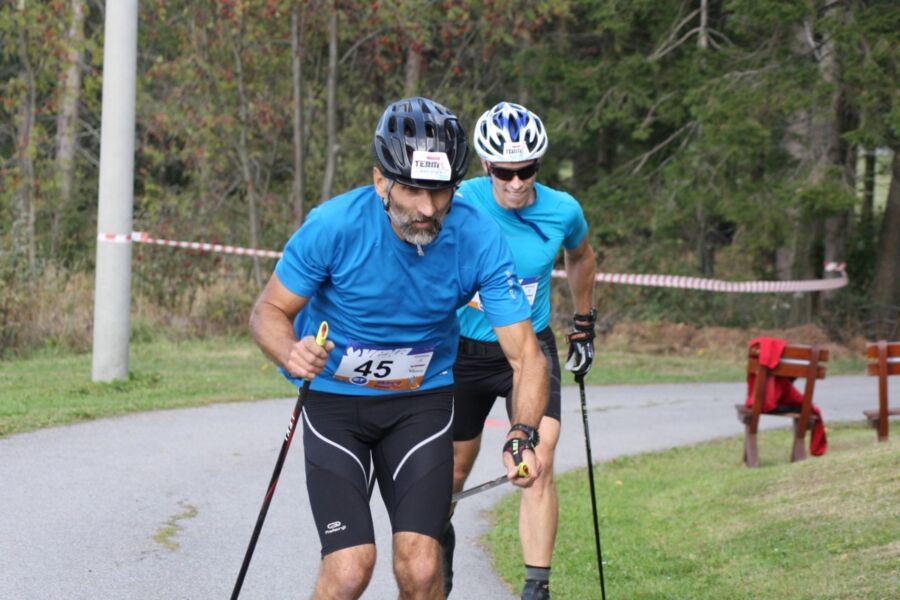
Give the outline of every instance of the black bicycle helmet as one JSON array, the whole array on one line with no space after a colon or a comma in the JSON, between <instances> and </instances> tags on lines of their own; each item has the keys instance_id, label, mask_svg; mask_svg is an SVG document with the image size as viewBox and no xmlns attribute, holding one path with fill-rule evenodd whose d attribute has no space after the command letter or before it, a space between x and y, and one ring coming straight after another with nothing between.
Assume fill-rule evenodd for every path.
<instances>
[{"instance_id":1,"label":"black bicycle helmet","mask_svg":"<svg viewBox=\"0 0 900 600\"><path fill-rule=\"evenodd\" d=\"M384 176L408 186L427 189L437 189L456 186L464 177L468 167L469 147L466 134L456 116L444 106L427 98L411 97L391 103L381 116L375 131L373 146L376 162ZM414 169L413 156L416 151L435 154L443 153L449 163L449 176L446 170L446 164L441 161L442 166L434 169Z\"/></svg>"}]
</instances>

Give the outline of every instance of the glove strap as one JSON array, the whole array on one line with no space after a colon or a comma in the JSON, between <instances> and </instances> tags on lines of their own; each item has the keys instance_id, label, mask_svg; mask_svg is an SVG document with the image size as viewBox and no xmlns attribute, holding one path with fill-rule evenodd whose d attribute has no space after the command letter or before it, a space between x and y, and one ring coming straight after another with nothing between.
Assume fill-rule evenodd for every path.
<instances>
[{"instance_id":1,"label":"glove strap","mask_svg":"<svg viewBox=\"0 0 900 600\"><path fill-rule=\"evenodd\" d=\"M578 331L593 331L595 326L597 313L595 308L592 308L589 314L585 314L573 313L574 328Z\"/></svg>"},{"instance_id":2,"label":"glove strap","mask_svg":"<svg viewBox=\"0 0 900 600\"><path fill-rule=\"evenodd\" d=\"M529 439L514 438L506 441L503 447L503 452L508 452L513 456L514 463L517 467L523 463L523 452L526 450L530 450L534 451L534 446Z\"/></svg>"},{"instance_id":3,"label":"glove strap","mask_svg":"<svg viewBox=\"0 0 900 600\"><path fill-rule=\"evenodd\" d=\"M575 313L573 317L573 324L574 332L568 335L567 339L570 343L574 340L580 341L593 340L595 336L596 309L592 308L590 314L583 314Z\"/></svg>"},{"instance_id":4,"label":"glove strap","mask_svg":"<svg viewBox=\"0 0 900 600\"><path fill-rule=\"evenodd\" d=\"M574 317L573 317L575 321L587 321L591 323L595 323L597 314L596 308L592 308L589 314L584 314L574 313Z\"/></svg>"},{"instance_id":5,"label":"glove strap","mask_svg":"<svg viewBox=\"0 0 900 600\"><path fill-rule=\"evenodd\" d=\"M526 434L529 442L531 442L533 447L539 446L540 441L540 437L537 429L533 427L520 423L514 423L511 427L508 433L512 433L514 431L519 431Z\"/></svg>"}]
</instances>

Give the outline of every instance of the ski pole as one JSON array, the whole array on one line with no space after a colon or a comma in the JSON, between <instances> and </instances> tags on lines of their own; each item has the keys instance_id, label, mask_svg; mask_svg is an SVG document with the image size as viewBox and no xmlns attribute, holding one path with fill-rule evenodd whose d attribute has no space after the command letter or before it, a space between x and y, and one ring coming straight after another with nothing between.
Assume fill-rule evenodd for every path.
<instances>
[{"instance_id":1,"label":"ski pole","mask_svg":"<svg viewBox=\"0 0 900 600\"><path fill-rule=\"evenodd\" d=\"M451 497L451 502L456 502L464 498L474 495L503 484L509 481L508 476L505 474L494 479L474 487L458 492ZM527 465L523 462L518 465L518 476L522 477L526 477L529 471Z\"/></svg>"},{"instance_id":2,"label":"ski pole","mask_svg":"<svg viewBox=\"0 0 900 600\"><path fill-rule=\"evenodd\" d=\"M231 600L237 600L267 513L294 434L297 422L300 417L301 411L310 386L310 379L305 379L300 390L282 446L255 526L231 596ZM328 334L328 323L322 320L316 338L316 342L319 346L324 347Z\"/></svg>"},{"instance_id":3,"label":"ski pole","mask_svg":"<svg viewBox=\"0 0 900 600\"><path fill-rule=\"evenodd\" d=\"M586 407L586 399L583 375L579 375L575 377L579 387L586 448L590 489L593 515L593 521L596 550L602 600L606 600L600 537L598 522L597 508L593 470L593 465L590 441L590 435L588 423L588 415Z\"/></svg>"}]
</instances>

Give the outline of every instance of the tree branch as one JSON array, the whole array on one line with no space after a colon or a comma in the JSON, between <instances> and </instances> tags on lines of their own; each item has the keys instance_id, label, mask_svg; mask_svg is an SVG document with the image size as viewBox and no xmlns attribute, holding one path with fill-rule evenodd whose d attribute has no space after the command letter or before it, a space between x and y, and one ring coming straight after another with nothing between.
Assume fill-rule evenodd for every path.
<instances>
[{"instance_id":1,"label":"tree branch","mask_svg":"<svg viewBox=\"0 0 900 600\"><path fill-rule=\"evenodd\" d=\"M692 36L700 31L700 27L695 27L686 33L675 43L667 47L656 50L648 59L652 62L660 59L673 50L677 48L685 42Z\"/></svg>"},{"instance_id":2,"label":"tree branch","mask_svg":"<svg viewBox=\"0 0 900 600\"><path fill-rule=\"evenodd\" d=\"M687 129L692 132L697 126L696 121L691 121L680 128L663 141L647 152L642 155L631 160L624 164L623 167L626 167L638 160L637 166L631 171L631 175L637 175L649 159L655 154L667 146Z\"/></svg>"}]
</instances>

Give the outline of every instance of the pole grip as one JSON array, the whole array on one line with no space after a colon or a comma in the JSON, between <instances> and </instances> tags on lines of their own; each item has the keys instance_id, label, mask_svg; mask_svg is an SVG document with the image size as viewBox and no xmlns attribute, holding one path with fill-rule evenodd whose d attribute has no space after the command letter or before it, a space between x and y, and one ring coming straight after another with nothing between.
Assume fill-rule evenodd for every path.
<instances>
[{"instance_id":1,"label":"pole grip","mask_svg":"<svg viewBox=\"0 0 900 600\"><path fill-rule=\"evenodd\" d=\"M329 331L329 327L327 321L322 321L319 327L316 337L316 342L319 346L324 347L327 340L328 335Z\"/></svg>"}]
</instances>

